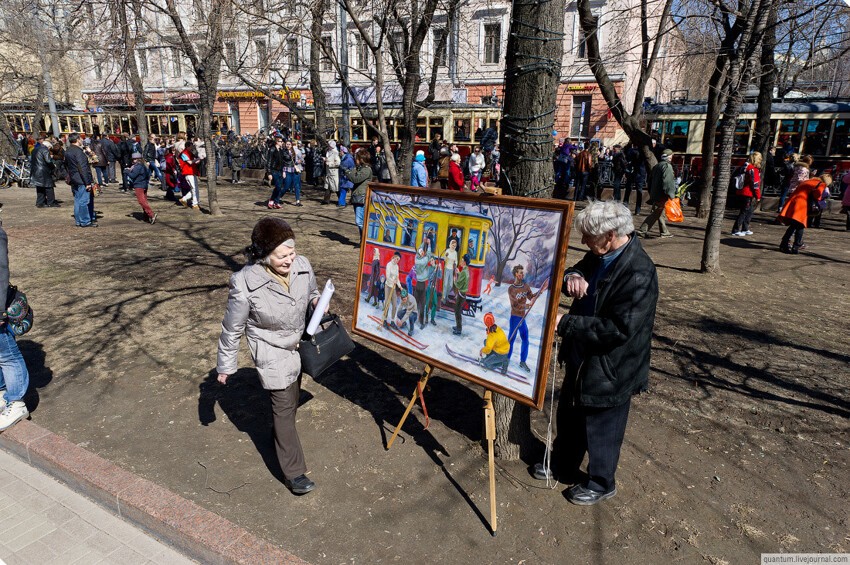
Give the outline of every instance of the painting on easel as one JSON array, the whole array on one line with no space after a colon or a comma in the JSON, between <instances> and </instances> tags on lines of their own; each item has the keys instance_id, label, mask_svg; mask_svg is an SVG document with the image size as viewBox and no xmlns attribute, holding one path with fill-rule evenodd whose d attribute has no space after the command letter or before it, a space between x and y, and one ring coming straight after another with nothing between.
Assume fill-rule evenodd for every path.
<instances>
[{"instance_id":1,"label":"painting on easel","mask_svg":"<svg viewBox=\"0 0 850 565\"><path fill-rule=\"evenodd\" d=\"M368 190L353 327L352 332L536 408L542 407L573 207L571 202L418 189L373 183Z\"/></svg>"}]
</instances>

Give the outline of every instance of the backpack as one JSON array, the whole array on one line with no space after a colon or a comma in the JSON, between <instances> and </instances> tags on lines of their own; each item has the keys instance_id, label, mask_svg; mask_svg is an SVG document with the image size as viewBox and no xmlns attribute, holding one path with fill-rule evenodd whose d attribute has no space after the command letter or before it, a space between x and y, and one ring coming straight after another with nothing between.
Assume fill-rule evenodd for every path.
<instances>
[{"instance_id":1,"label":"backpack","mask_svg":"<svg viewBox=\"0 0 850 565\"><path fill-rule=\"evenodd\" d=\"M737 168L733 174L732 181L732 185L736 192L740 192L744 188L745 182L745 178L746 168L742 166Z\"/></svg>"}]
</instances>

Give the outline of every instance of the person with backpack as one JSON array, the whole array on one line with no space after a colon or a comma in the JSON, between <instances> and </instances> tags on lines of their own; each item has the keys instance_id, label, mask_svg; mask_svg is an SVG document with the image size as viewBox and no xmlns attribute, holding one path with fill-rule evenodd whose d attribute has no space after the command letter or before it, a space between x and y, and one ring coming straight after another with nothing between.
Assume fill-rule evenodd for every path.
<instances>
[{"instance_id":1,"label":"person with backpack","mask_svg":"<svg viewBox=\"0 0 850 565\"><path fill-rule=\"evenodd\" d=\"M151 224L155 223L157 216L151 209L147 200L147 192L150 180L151 174L149 166L144 160L142 154L138 153L132 153L133 165L127 173L128 183L134 192L137 200L141 207L147 221Z\"/></svg>"},{"instance_id":2,"label":"person with backpack","mask_svg":"<svg viewBox=\"0 0 850 565\"><path fill-rule=\"evenodd\" d=\"M760 169L762 162L762 153L755 151L748 158L747 164L740 169L733 179L735 183L736 196L739 201L739 213L732 229L732 235L741 237L753 234L749 227L755 207L761 199L760 181L761 183Z\"/></svg>"}]
</instances>

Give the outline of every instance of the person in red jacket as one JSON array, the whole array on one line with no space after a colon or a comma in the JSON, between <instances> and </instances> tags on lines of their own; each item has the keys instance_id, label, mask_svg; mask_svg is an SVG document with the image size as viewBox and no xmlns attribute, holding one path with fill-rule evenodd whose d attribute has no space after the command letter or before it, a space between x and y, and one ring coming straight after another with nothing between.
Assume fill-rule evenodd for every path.
<instances>
[{"instance_id":1,"label":"person in red jacket","mask_svg":"<svg viewBox=\"0 0 850 565\"><path fill-rule=\"evenodd\" d=\"M461 159L459 153L452 153L449 165L448 189L451 190L462 191L464 187L464 176L460 166Z\"/></svg>"},{"instance_id":2,"label":"person in red jacket","mask_svg":"<svg viewBox=\"0 0 850 565\"><path fill-rule=\"evenodd\" d=\"M189 200L193 200L191 206L195 211L200 211L199 182L199 164L201 160L193 143L187 141L184 149L177 158L182 176L185 180L190 190L179 201L184 207L189 207Z\"/></svg>"},{"instance_id":3,"label":"person in red jacket","mask_svg":"<svg viewBox=\"0 0 850 565\"><path fill-rule=\"evenodd\" d=\"M753 152L749 157L743 173L743 181L740 186L736 188L736 195L740 203L739 214L735 221L732 231L732 235L737 236L744 236L751 235L753 232L748 228L756 205L761 200L760 181L760 172L759 168L762 162L762 156L760 152Z\"/></svg>"},{"instance_id":4,"label":"person in red jacket","mask_svg":"<svg viewBox=\"0 0 850 565\"><path fill-rule=\"evenodd\" d=\"M825 173L819 176L800 183L783 208L779 215L778 219L788 226L780 245L780 250L785 253L797 254L801 248L805 248L803 241L803 234L807 224L809 212L817 203L825 189L832 184L833 180L831 174ZM794 236L793 246L789 245L792 235Z\"/></svg>"}]
</instances>

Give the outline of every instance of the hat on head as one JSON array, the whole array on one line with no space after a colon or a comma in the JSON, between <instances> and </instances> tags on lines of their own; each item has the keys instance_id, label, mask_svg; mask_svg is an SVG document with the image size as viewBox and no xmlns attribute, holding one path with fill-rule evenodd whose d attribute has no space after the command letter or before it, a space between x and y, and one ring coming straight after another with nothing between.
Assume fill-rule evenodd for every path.
<instances>
[{"instance_id":1,"label":"hat on head","mask_svg":"<svg viewBox=\"0 0 850 565\"><path fill-rule=\"evenodd\" d=\"M406 289L402 288L400 291L400 297L402 298L406 298L408 295L408 293Z\"/></svg>"},{"instance_id":2,"label":"hat on head","mask_svg":"<svg viewBox=\"0 0 850 565\"><path fill-rule=\"evenodd\" d=\"M418 162L424 162L425 160L425 155L423 150L420 150L416 152L414 160Z\"/></svg>"},{"instance_id":3,"label":"hat on head","mask_svg":"<svg viewBox=\"0 0 850 565\"><path fill-rule=\"evenodd\" d=\"M484 315L483 320L485 327L489 329L491 327L496 324L495 323L495 318L492 312L488 312Z\"/></svg>"},{"instance_id":4,"label":"hat on head","mask_svg":"<svg viewBox=\"0 0 850 565\"><path fill-rule=\"evenodd\" d=\"M280 218L267 217L258 221L253 229L251 237L251 246L249 246L248 253L251 259L255 261L263 258L267 256L282 243L289 241L294 245L294 233L288 223Z\"/></svg>"},{"instance_id":5,"label":"hat on head","mask_svg":"<svg viewBox=\"0 0 850 565\"><path fill-rule=\"evenodd\" d=\"M348 154L349 151L348 150L345 146L340 145L339 148L339 152L342 154Z\"/></svg>"},{"instance_id":6,"label":"hat on head","mask_svg":"<svg viewBox=\"0 0 850 565\"><path fill-rule=\"evenodd\" d=\"M328 145L331 150L335 150L336 148L336 141L332 139L330 140L328 140Z\"/></svg>"},{"instance_id":7,"label":"hat on head","mask_svg":"<svg viewBox=\"0 0 850 565\"><path fill-rule=\"evenodd\" d=\"M134 159L142 159L142 154L138 152L133 152L131 158Z\"/></svg>"},{"instance_id":8,"label":"hat on head","mask_svg":"<svg viewBox=\"0 0 850 565\"><path fill-rule=\"evenodd\" d=\"M667 148L662 151L662 156L671 156L673 155L673 151L671 149Z\"/></svg>"}]
</instances>

